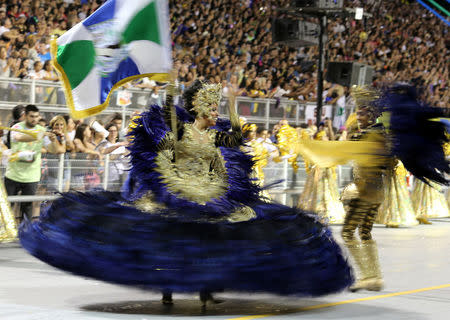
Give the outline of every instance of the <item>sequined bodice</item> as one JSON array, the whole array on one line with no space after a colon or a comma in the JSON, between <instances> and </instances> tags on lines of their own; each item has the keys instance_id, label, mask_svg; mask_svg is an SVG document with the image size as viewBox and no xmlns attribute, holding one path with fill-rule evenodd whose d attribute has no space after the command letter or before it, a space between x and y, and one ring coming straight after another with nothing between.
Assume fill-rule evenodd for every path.
<instances>
[{"instance_id":1,"label":"sequined bodice","mask_svg":"<svg viewBox=\"0 0 450 320\"><path fill-rule=\"evenodd\" d=\"M160 173L162 182L170 192L181 198L203 205L225 196L228 188L228 176L224 159L220 150L216 145L218 131L213 130L199 131L190 123L184 125L182 139L175 144L172 132L168 132L159 145L159 149L155 162L156 166L154 170ZM238 206L231 213L227 210L223 218L231 222L247 221L257 216L254 210L247 206ZM152 193L149 192L135 202L136 207L144 211L151 212L158 208L163 208L171 204L156 202Z\"/></svg>"},{"instance_id":2,"label":"sequined bodice","mask_svg":"<svg viewBox=\"0 0 450 320\"><path fill-rule=\"evenodd\" d=\"M176 143L175 148L171 142L165 143L166 147L159 152L156 159L157 167L155 170L161 174L163 181L171 192L180 196L188 200L203 204L224 195L228 185L225 164L219 148L215 146L215 139L216 131L212 130L198 131L189 123L184 125L184 132L181 140ZM173 136L167 136L166 141L173 141Z\"/></svg>"},{"instance_id":3,"label":"sequined bodice","mask_svg":"<svg viewBox=\"0 0 450 320\"><path fill-rule=\"evenodd\" d=\"M211 172L213 162L218 155L219 149L215 146L214 142L216 131L214 130L197 131L192 124L186 124L184 128L184 133L182 138L175 147L176 153L176 167L185 174L192 175L209 175Z\"/></svg>"}]
</instances>

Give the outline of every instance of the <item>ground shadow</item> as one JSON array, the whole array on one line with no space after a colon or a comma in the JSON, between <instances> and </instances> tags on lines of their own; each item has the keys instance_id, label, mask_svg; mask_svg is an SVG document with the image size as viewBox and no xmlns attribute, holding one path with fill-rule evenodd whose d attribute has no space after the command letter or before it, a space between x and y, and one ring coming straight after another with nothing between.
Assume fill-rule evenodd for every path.
<instances>
[{"instance_id":1,"label":"ground shadow","mask_svg":"<svg viewBox=\"0 0 450 320\"><path fill-rule=\"evenodd\" d=\"M278 315L285 315L298 312L299 304L272 303L265 301L234 299L227 299L223 302L219 304L209 304L203 309L200 301L193 299L176 299L173 306L165 306L159 301L125 301L114 303L90 304L80 308L85 311L124 314L166 315L181 316L210 316L245 315L261 315L265 314Z\"/></svg>"},{"instance_id":2,"label":"ground shadow","mask_svg":"<svg viewBox=\"0 0 450 320\"><path fill-rule=\"evenodd\" d=\"M194 299L176 299L174 305L169 307L162 305L160 301L124 301L113 303L91 304L80 308L85 311L132 315L139 314L143 315L184 317L191 316L256 316L260 315L275 316L283 316L288 315L290 319L301 318L309 314L309 318L326 319L347 319L358 318L379 319L380 316L388 316L392 319L408 318L409 317L419 320L424 318L404 310L397 310L390 305L384 306L375 306L364 303L349 304L344 306L331 306L310 310L308 306L327 304L327 301L307 299L289 299L279 298L274 300L228 299L222 303L209 305L203 310L199 301Z\"/></svg>"}]
</instances>

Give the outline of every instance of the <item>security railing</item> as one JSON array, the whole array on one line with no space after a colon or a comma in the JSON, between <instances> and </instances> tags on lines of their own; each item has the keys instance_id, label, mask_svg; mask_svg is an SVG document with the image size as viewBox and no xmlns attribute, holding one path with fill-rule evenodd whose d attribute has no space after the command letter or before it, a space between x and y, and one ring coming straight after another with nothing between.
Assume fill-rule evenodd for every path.
<instances>
[{"instance_id":1,"label":"security railing","mask_svg":"<svg viewBox=\"0 0 450 320\"><path fill-rule=\"evenodd\" d=\"M59 192L74 191L79 191L83 192L98 189L110 191L120 191L128 176L129 162L128 157L121 155L105 155L103 159L91 158L91 155L80 153L72 154L67 153L58 155L52 154L42 154L41 179L35 196L11 196L7 198L11 202L38 201L54 200ZM306 181L306 173L303 162L299 161L299 168L296 173L286 159L280 163L270 162L264 170L265 174L265 186L272 186L267 190L274 200L290 205L295 205ZM337 170L338 184L341 188L351 181L351 166L339 166ZM6 169L5 164L0 166L0 171L3 177Z\"/></svg>"},{"instance_id":2,"label":"security railing","mask_svg":"<svg viewBox=\"0 0 450 320\"><path fill-rule=\"evenodd\" d=\"M10 110L13 105L20 104L25 104L32 103L38 105L41 111L45 114L68 113L64 94L60 82L29 79L8 78L0 77L0 110ZM236 100L238 114L246 118L248 122L254 123L267 129L271 128L275 124L284 119L288 120L291 125L299 125L307 120L315 118L314 111L316 107L315 103L305 103L285 98L278 99L264 99L239 96ZM123 100L117 98L121 95L120 89L112 93L109 106L103 113L108 114L116 112L121 112L126 120L134 111L141 111L151 104L157 104L161 105L165 99L165 91L161 90L156 94L151 90L132 87L125 90L129 93L128 98L129 105L125 106ZM219 110L220 114L224 116L228 116L228 101L225 96L220 103ZM324 116L332 118L332 106L324 106ZM347 113L349 114L350 108Z\"/></svg>"},{"instance_id":3,"label":"security railing","mask_svg":"<svg viewBox=\"0 0 450 320\"><path fill-rule=\"evenodd\" d=\"M86 154L66 154L61 155L43 155L42 176L36 196L11 196L7 198L13 202L50 200L55 198L55 193L71 190L87 191L93 188L101 188L112 191L119 191L127 175L125 159L113 159L107 154L103 160L91 159ZM0 77L0 118L5 126L8 122L13 105L33 103L39 106L42 114L47 114L47 119L57 114L68 113L65 98L60 82L29 79L6 78ZM242 97L236 97L236 105L238 114L246 118L248 122L254 123L265 128L270 128L283 119L288 120L291 125L299 125L314 116L315 104L305 103L283 98L279 100ZM287 162L271 163L265 168L266 175L265 184L271 184L281 179L281 183L274 185L269 191L273 198L286 204L295 204L298 197L302 190L306 177L303 163L299 163L300 168L296 174ZM142 111L150 104L162 104L165 99L165 92L161 91L157 94L148 89L143 89L132 87L127 89L129 101L129 105L125 106L119 100L120 91L115 91L112 95L109 106L102 114L109 114L115 112L121 112L126 121L134 111ZM338 180L341 187L350 180L350 167L343 166L338 168ZM219 112L223 117L228 117L228 99L224 97L219 106ZM0 169L4 177L4 165ZM328 108L327 114L331 117L331 113Z\"/></svg>"}]
</instances>

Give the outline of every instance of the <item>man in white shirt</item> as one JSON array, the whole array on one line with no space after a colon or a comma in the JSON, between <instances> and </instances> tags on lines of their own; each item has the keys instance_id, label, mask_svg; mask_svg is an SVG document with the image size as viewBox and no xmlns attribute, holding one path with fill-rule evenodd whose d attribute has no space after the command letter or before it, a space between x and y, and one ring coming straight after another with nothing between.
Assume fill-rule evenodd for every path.
<instances>
[{"instance_id":1,"label":"man in white shirt","mask_svg":"<svg viewBox=\"0 0 450 320\"><path fill-rule=\"evenodd\" d=\"M8 163L4 179L4 184L8 195L16 195L21 192L21 196L30 195L34 195L41 177L41 154L43 147L50 152L54 152L56 147L56 137L54 133L46 132L44 127L42 127L37 123L40 117L38 108L34 105L27 105L25 108L25 117L24 121L16 123L12 128L22 130L32 130L37 134L33 135L13 131L11 134L11 147L12 153L18 155L18 161L13 161ZM32 202L23 202L20 207L21 219L26 215L28 219L32 219ZM43 139L44 135L48 136L48 140Z\"/></svg>"}]
</instances>

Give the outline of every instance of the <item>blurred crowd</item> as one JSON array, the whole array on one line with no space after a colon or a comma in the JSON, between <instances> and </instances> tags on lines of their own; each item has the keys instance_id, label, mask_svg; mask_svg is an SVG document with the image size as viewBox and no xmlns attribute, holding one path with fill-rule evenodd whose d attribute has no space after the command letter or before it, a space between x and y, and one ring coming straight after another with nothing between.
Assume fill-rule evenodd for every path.
<instances>
[{"instance_id":1,"label":"blurred crowd","mask_svg":"<svg viewBox=\"0 0 450 320\"><path fill-rule=\"evenodd\" d=\"M42 155L41 176L41 182L40 191L44 193L71 189L81 191L103 186L105 170L108 166L108 176L106 188L111 191L118 191L126 178L126 171L128 167L127 149L128 141L122 114L115 113L107 117L101 117L104 121L96 119L73 120L69 115L56 115L48 121L39 113L35 124L32 123L24 105L18 105L12 109L12 117L7 126L15 128L19 125L26 125L27 129L46 131L40 151ZM17 134L13 131L1 131L0 147L4 155L6 150L14 149L12 135ZM64 162L63 184L61 189L58 185L58 169L60 160ZM3 165L8 167L8 162L15 161L11 157L3 159ZM18 161L25 161L19 157ZM63 155L63 161L59 156Z\"/></svg>"},{"instance_id":2,"label":"blurred crowd","mask_svg":"<svg viewBox=\"0 0 450 320\"><path fill-rule=\"evenodd\" d=\"M223 84L224 95L228 94L264 98L286 98L304 101L316 101L317 73L316 63L318 56L318 47L289 48L272 43L271 18L276 15L275 9L289 5L289 0L190 0L180 1L170 0L170 26L172 31L174 64L181 88L188 87L197 77ZM364 63L375 67L375 83L390 81L405 81L413 83L423 88L423 98L434 105L447 106L449 97L448 74L448 27L416 2L402 0L388 1L348 1L344 5L350 7L362 7L373 16L358 20L351 18L332 18L328 24L327 61L352 61ZM96 10L105 1L69 0L4 0L0 5L0 77L56 80L57 76L50 63L50 40L52 36L59 36ZM151 89L157 94L160 86L153 81L143 80L138 86ZM0 101L9 93L8 85L0 84Z\"/></svg>"},{"instance_id":3,"label":"blurred crowd","mask_svg":"<svg viewBox=\"0 0 450 320\"><path fill-rule=\"evenodd\" d=\"M272 43L271 18L276 15L275 9L288 5L291 1L275 0L264 1L220 0L207 0L201 1L189 0L187 1L171 1L171 27L173 34L173 48L176 68L182 85L187 86L198 77L203 77L212 82L223 82L224 94L231 93L253 97L286 97L297 100L316 101L318 46L297 48L290 48ZM374 82L403 81L411 82L424 88L424 97L428 102L441 106L447 106L449 97L448 76L448 49L449 45L448 29L443 22L415 2L395 0L396 1L345 1L345 7L362 7L373 16L360 20L349 18L330 19L328 24L327 61L353 61L368 64L376 68Z\"/></svg>"}]
</instances>

